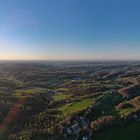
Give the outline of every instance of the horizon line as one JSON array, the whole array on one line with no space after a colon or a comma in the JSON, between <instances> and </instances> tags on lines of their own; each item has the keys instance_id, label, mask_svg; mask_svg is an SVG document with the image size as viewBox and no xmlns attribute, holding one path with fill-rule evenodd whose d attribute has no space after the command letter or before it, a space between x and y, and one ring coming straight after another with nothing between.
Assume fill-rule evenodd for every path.
<instances>
[{"instance_id":1,"label":"horizon line","mask_svg":"<svg viewBox=\"0 0 140 140\"><path fill-rule=\"evenodd\" d=\"M20 62L27 61L140 61L140 59L0 59L0 61L22 61Z\"/></svg>"}]
</instances>

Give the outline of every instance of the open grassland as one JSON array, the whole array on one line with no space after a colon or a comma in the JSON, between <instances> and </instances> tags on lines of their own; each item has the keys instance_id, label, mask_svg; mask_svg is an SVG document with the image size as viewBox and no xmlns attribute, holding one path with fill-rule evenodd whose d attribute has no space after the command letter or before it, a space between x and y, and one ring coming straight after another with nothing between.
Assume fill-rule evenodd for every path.
<instances>
[{"instance_id":1,"label":"open grassland","mask_svg":"<svg viewBox=\"0 0 140 140\"><path fill-rule=\"evenodd\" d=\"M75 112L82 110L92 105L93 101L92 98L85 98L87 99L80 100L80 101L69 104L64 105L57 110L61 111L64 116L69 114Z\"/></svg>"},{"instance_id":2,"label":"open grassland","mask_svg":"<svg viewBox=\"0 0 140 140\"><path fill-rule=\"evenodd\" d=\"M64 94L60 93L62 94L57 94L53 96L54 101L63 100L68 98L70 96L66 94Z\"/></svg>"},{"instance_id":3,"label":"open grassland","mask_svg":"<svg viewBox=\"0 0 140 140\"><path fill-rule=\"evenodd\" d=\"M131 108L122 109L118 111L118 114L122 116L126 114L130 113L134 111L134 108L131 107Z\"/></svg>"},{"instance_id":4,"label":"open grassland","mask_svg":"<svg viewBox=\"0 0 140 140\"><path fill-rule=\"evenodd\" d=\"M45 93L46 91L47 90L43 88L39 88L35 87L36 88L32 88L23 90L16 90L14 94L14 95L18 97L23 95L27 95L30 94L28 95L40 93Z\"/></svg>"},{"instance_id":5,"label":"open grassland","mask_svg":"<svg viewBox=\"0 0 140 140\"><path fill-rule=\"evenodd\" d=\"M122 140L139 140L140 136L139 129L140 131L140 122L136 122L138 123L132 123L128 125L122 127L120 126L112 128L106 129L102 131L98 132L94 132L96 133L92 136L92 140L119 140L117 139Z\"/></svg>"},{"instance_id":6,"label":"open grassland","mask_svg":"<svg viewBox=\"0 0 140 140\"><path fill-rule=\"evenodd\" d=\"M58 88L57 91L60 92L66 92L70 90L67 88Z\"/></svg>"}]
</instances>

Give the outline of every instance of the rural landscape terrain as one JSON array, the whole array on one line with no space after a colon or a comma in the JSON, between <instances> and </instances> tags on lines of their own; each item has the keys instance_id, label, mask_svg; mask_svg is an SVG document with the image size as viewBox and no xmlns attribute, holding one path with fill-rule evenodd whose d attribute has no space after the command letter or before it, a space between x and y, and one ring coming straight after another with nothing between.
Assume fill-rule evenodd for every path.
<instances>
[{"instance_id":1,"label":"rural landscape terrain","mask_svg":"<svg viewBox=\"0 0 140 140\"><path fill-rule=\"evenodd\" d=\"M138 140L140 136L139 130L140 128L140 61L93 61L79 61L75 62L71 61L37 61L39 62L31 61L26 62L18 61L1 61L0 66L0 140L104 140L119 140L131 140Z\"/></svg>"}]
</instances>

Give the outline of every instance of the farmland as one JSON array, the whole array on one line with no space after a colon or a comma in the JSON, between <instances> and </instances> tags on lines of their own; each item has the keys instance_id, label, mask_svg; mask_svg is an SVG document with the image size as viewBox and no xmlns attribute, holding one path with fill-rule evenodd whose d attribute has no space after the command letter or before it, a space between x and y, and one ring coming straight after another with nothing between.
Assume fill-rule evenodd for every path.
<instances>
[{"instance_id":1,"label":"farmland","mask_svg":"<svg viewBox=\"0 0 140 140\"><path fill-rule=\"evenodd\" d=\"M5 140L34 140L38 139L59 140L82 140L85 138L96 140L105 139L116 140L119 134L121 139L133 140L131 134L137 140L139 137L137 130L139 130L140 112L140 62L80 62L39 62L18 62L14 61L12 62L6 62L0 63L0 139ZM127 136L126 138L125 132Z\"/></svg>"},{"instance_id":2,"label":"farmland","mask_svg":"<svg viewBox=\"0 0 140 140\"><path fill-rule=\"evenodd\" d=\"M61 111L63 115L67 115L74 112L85 109L85 108L90 107L93 103L92 98L90 99L84 99L80 101L74 102L76 103L67 104L59 108L59 111Z\"/></svg>"}]
</instances>

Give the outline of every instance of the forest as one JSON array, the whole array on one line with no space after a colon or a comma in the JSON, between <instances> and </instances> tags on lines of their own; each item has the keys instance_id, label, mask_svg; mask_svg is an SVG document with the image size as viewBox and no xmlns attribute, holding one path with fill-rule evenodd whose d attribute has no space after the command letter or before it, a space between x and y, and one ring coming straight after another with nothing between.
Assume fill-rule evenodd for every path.
<instances>
[{"instance_id":1,"label":"forest","mask_svg":"<svg viewBox=\"0 0 140 140\"><path fill-rule=\"evenodd\" d=\"M13 61L2 61L0 64L0 139L3 140L74 140L99 140L104 138L112 140L115 140L120 134L120 139L130 139L132 134L137 140L140 136L138 132L140 126L140 62L136 61L132 62L126 61L111 61L107 62L97 61L79 61L75 62L71 61L66 62L44 61L39 62ZM115 134L117 130L118 134Z\"/></svg>"}]
</instances>

